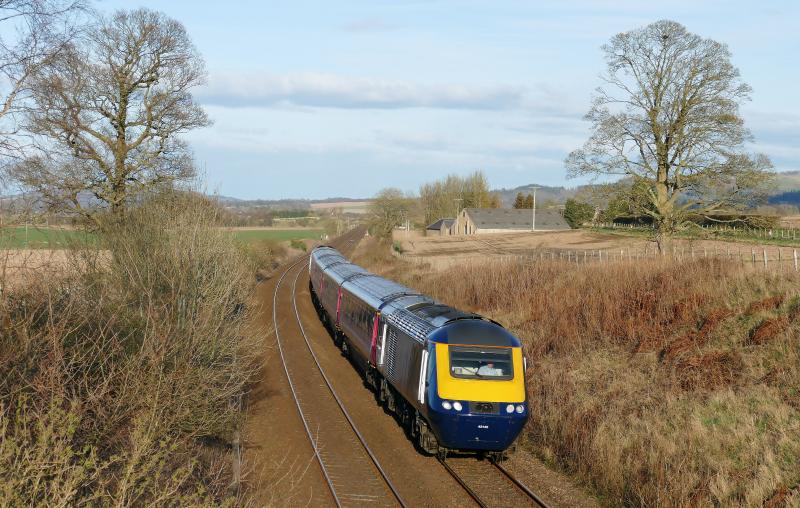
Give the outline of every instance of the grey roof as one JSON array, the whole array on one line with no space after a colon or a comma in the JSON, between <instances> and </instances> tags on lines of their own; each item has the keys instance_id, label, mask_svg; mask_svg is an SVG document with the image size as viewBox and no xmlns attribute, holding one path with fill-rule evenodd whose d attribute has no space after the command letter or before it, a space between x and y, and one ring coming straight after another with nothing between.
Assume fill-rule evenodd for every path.
<instances>
[{"instance_id":1,"label":"grey roof","mask_svg":"<svg viewBox=\"0 0 800 508\"><path fill-rule=\"evenodd\" d=\"M465 211L478 229L530 230L532 222L532 209L491 209L467 208ZM558 210L542 209L536 209L536 230L564 230L571 229Z\"/></svg>"},{"instance_id":2,"label":"grey roof","mask_svg":"<svg viewBox=\"0 0 800 508\"><path fill-rule=\"evenodd\" d=\"M456 220L452 218L442 218L433 223L426 227L427 230L441 230L443 224L445 228L449 228L453 223Z\"/></svg>"}]
</instances>

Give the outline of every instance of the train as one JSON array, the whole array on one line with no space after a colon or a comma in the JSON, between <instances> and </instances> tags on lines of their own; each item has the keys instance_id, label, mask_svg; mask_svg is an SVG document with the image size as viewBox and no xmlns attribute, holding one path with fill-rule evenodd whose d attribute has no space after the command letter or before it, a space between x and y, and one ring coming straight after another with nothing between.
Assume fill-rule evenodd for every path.
<instances>
[{"instance_id":1,"label":"train","mask_svg":"<svg viewBox=\"0 0 800 508\"><path fill-rule=\"evenodd\" d=\"M519 339L498 323L485 317L453 308L409 288L376 275L349 261L334 248L323 246L312 250L309 261L309 289L319 317L331 333L334 343L362 372L364 379L386 411L394 414L419 449L424 453L443 457L450 453L480 453L502 461L529 417L525 386L526 362Z\"/></svg>"}]
</instances>

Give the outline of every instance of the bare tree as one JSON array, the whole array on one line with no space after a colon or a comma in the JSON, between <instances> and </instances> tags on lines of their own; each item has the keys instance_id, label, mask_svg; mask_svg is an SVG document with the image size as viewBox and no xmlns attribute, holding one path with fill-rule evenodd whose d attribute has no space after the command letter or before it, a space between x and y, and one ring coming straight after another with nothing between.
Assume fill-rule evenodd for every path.
<instances>
[{"instance_id":1,"label":"bare tree","mask_svg":"<svg viewBox=\"0 0 800 508\"><path fill-rule=\"evenodd\" d=\"M35 77L32 90L35 103L27 118L27 127L41 141L41 150L16 168L15 175L26 186L35 191L51 209L72 211L95 221L100 210L109 209L114 217L122 214L135 196L163 184L167 185L194 177L192 157L180 134L210 124L207 115L191 96L191 89L206 79L204 64L181 24L157 12L140 9L132 11L118 11L109 18L99 17L82 38L73 44Z\"/></svg>"},{"instance_id":2,"label":"bare tree","mask_svg":"<svg viewBox=\"0 0 800 508\"><path fill-rule=\"evenodd\" d=\"M374 197L370 206L369 217L369 224L373 234L379 238L386 239L391 239L393 229L403 223L408 217L409 212L413 204L413 200L404 195L401 190L394 188L384 188Z\"/></svg>"},{"instance_id":3,"label":"bare tree","mask_svg":"<svg viewBox=\"0 0 800 508\"><path fill-rule=\"evenodd\" d=\"M79 16L87 10L83 0L0 0L0 91L0 164L4 165L22 158L26 139L20 128L19 120L27 99L32 76L55 57L76 34L79 29Z\"/></svg>"},{"instance_id":4,"label":"bare tree","mask_svg":"<svg viewBox=\"0 0 800 508\"><path fill-rule=\"evenodd\" d=\"M685 226L688 214L710 215L716 212L751 205L758 202L772 176L770 159L762 154L748 155L743 145L752 138L739 113L739 105L750 98L751 88L741 80L738 69L731 64L728 46L688 32L682 25L672 21L660 21L639 29L619 34L603 47L608 68L603 78L606 85L597 89L593 105L586 118L592 122L593 133L582 149L573 151L566 160L568 176L593 175L622 175L647 188L648 203L640 210L653 218L659 248L665 236Z\"/></svg>"},{"instance_id":5,"label":"bare tree","mask_svg":"<svg viewBox=\"0 0 800 508\"><path fill-rule=\"evenodd\" d=\"M424 221L428 224L445 217L455 217L460 208L498 208L500 204L499 197L490 191L488 180L482 171L476 171L464 177L454 174L448 175L445 179L423 184L420 188L420 199L424 214Z\"/></svg>"}]
</instances>

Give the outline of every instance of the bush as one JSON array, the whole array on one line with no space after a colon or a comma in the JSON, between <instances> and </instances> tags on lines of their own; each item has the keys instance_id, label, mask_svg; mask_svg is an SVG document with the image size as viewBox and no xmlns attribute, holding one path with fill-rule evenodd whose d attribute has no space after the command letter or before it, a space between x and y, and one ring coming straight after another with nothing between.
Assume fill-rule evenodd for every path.
<instances>
[{"instance_id":1,"label":"bush","mask_svg":"<svg viewBox=\"0 0 800 508\"><path fill-rule=\"evenodd\" d=\"M255 268L257 275L261 279L266 278L268 274L277 268L287 255L287 249L284 244L275 239L260 239L252 242L240 243L240 247L244 255L248 260L249 264Z\"/></svg>"},{"instance_id":2,"label":"bush","mask_svg":"<svg viewBox=\"0 0 800 508\"><path fill-rule=\"evenodd\" d=\"M503 323L523 341L529 367L526 375L531 418L519 444L591 485L613 506L782 506L781 499L797 499L800 476L800 401L800 301L797 290L799 279L794 273L752 273L724 261L701 260L679 263L666 260L576 265L556 262L478 261L435 272L393 259L393 268L382 259L372 259L383 273L391 272L398 281L457 307L483 314Z\"/></svg>"},{"instance_id":3,"label":"bush","mask_svg":"<svg viewBox=\"0 0 800 508\"><path fill-rule=\"evenodd\" d=\"M229 487L232 479L230 447L243 419L241 400L255 368L256 338L243 330L248 317L245 304L253 288L252 268L226 234L216 229L216 214L189 198L171 195L153 199L120 222L105 224L99 236L105 250L74 250L69 268L56 278L38 280L5 292L0 303L3 318L0 336L0 505L193 505L218 504L230 498Z\"/></svg>"},{"instance_id":4,"label":"bush","mask_svg":"<svg viewBox=\"0 0 800 508\"><path fill-rule=\"evenodd\" d=\"M594 218L595 210L591 204L581 202L574 199L568 199L565 204L564 217L571 228L575 229L590 221Z\"/></svg>"},{"instance_id":5,"label":"bush","mask_svg":"<svg viewBox=\"0 0 800 508\"><path fill-rule=\"evenodd\" d=\"M307 251L307 247L306 242L300 239L293 239L290 241L290 245L292 248L304 251L304 252Z\"/></svg>"}]
</instances>

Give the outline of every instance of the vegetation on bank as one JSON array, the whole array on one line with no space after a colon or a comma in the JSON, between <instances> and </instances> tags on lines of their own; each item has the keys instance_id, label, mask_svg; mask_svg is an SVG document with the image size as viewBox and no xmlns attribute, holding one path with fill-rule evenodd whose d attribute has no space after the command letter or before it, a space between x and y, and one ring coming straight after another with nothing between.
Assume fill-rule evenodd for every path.
<instances>
[{"instance_id":1,"label":"vegetation on bank","mask_svg":"<svg viewBox=\"0 0 800 508\"><path fill-rule=\"evenodd\" d=\"M500 321L523 340L529 365L527 380L531 419L520 443L546 461L566 471L592 487L610 506L780 506L800 500L800 345L800 293L796 274L747 272L713 260L685 261L678 266L668 260L579 265L542 261L536 263L477 261L436 272L423 265L411 265L388 255L388 248L361 247L356 262L456 307L474 311Z\"/></svg>"},{"instance_id":2,"label":"vegetation on bank","mask_svg":"<svg viewBox=\"0 0 800 508\"><path fill-rule=\"evenodd\" d=\"M5 506L38 505L86 506L157 505L194 506L231 503L236 500L234 452L243 417L243 397L256 365L259 337L245 329L250 314L248 302L254 284L253 267L231 238L216 227L213 210L188 199L156 199L103 226L96 235L101 248L73 249L60 275L45 279L36 275L5 288L0 300L0 504Z\"/></svg>"}]
</instances>

